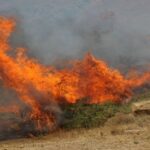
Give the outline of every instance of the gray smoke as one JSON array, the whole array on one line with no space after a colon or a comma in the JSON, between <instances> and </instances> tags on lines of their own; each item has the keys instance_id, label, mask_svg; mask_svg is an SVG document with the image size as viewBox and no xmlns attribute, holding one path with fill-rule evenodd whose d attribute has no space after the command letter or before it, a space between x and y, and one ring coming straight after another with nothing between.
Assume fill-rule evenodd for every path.
<instances>
[{"instance_id":1,"label":"gray smoke","mask_svg":"<svg viewBox=\"0 0 150 150\"><path fill-rule=\"evenodd\" d=\"M18 23L17 34L14 34L12 40L15 45L22 45L29 48L28 53L32 56L36 57L44 63L48 64L58 59L82 57L86 51L91 50L96 56L106 60L110 64L115 67L121 67L126 64L129 68L135 65L142 65L150 61L150 23L149 19L150 11L149 9L150 5L150 1L148 0L109 0L35 0L14 0L8 1L4 0L0 0L0 12L5 13L6 11L8 15L15 17Z\"/></svg>"}]
</instances>

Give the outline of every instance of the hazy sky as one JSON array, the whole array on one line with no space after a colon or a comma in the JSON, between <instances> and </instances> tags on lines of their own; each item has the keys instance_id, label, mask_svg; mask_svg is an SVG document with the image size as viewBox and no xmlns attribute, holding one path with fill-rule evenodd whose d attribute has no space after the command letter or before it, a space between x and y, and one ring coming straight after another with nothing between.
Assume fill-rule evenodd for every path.
<instances>
[{"instance_id":1,"label":"hazy sky","mask_svg":"<svg viewBox=\"0 0 150 150\"><path fill-rule=\"evenodd\" d=\"M29 43L28 44L32 50L32 54L40 58L45 62L52 60L56 57L62 57L77 56L81 54L86 50L93 49L93 53L100 57L104 58L113 62L121 55L128 55L133 57L150 58L150 0L0 0L0 13L4 15L6 11L6 13L11 16L17 17L23 30L23 34L20 34L20 39L23 38L22 35L25 34L26 39Z\"/></svg>"}]
</instances>

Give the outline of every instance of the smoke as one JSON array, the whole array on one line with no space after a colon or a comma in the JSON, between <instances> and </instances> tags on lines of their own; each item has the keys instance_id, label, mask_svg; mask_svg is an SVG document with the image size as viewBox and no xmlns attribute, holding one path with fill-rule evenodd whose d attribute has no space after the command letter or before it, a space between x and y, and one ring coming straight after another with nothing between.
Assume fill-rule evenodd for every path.
<instances>
[{"instance_id":1,"label":"smoke","mask_svg":"<svg viewBox=\"0 0 150 150\"><path fill-rule=\"evenodd\" d=\"M150 28L149 30L150 22L148 18L150 12L149 10L150 2L147 0L142 1L138 0L115 0L112 2L108 0L75 0L77 1L69 0L46 0L42 1L38 0L29 0L25 1L21 0L14 0L10 2L0 0L0 12L6 12L16 18L20 24L21 23L17 38L12 39L15 44L20 42L23 46L30 47L28 53L32 56L36 57L44 63L48 64L49 62L53 62L58 59L64 59L72 57L81 57L86 51L91 50L96 56L106 60L110 64L115 67L119 67L125 65L131 67L135 65L140 65L149 62L150 56L149 47L150 49ZM120 62L120 66L117 66Z\"/></svg>"}]
</instances>

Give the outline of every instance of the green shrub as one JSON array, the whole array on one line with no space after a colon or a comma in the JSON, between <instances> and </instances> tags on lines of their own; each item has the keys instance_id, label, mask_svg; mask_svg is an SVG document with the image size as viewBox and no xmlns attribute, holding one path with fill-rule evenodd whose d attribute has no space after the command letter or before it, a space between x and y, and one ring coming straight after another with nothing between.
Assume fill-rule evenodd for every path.
<instances>
[{"instance_id":1,"label":"green shrub","mask_svg":"<svg viewBox=\"0 0 150 150\"><path fill-rule=\"evenodd\" d=\"M141 101L146 100L150 98L150 91L148 90L144 92L142 92L136 93L128 104L117 104L113 103L97 104L87 104L88 100L89 99L83 99L74 104L70 104L62 105L62 109L64 113L64 121L62 125L62 128L68 129L77 128L88 128L102 126L109 118L113 116L118 112L124 113L128 113L131 112L131 107L130 107L133 102Z\"/></svg>"},{"instance_id":2,"label":"green shrub","mask_svg":"<svg viewBox=\"0 0 150 150\"><path fill-rule=\"evenodd\" d=\"M80 102L79 102L75 104L70 104L63 107L64 115L65 120L62 126L64 128L70 129L73 128L86 128L97 127L104 124L107 120L109 118L115 115L116 112L122 112L126 113L130 112L130 109L129 104L123 104L125 105L111 103L101 104L87 104Z\"/></svg>"}]
</instances>

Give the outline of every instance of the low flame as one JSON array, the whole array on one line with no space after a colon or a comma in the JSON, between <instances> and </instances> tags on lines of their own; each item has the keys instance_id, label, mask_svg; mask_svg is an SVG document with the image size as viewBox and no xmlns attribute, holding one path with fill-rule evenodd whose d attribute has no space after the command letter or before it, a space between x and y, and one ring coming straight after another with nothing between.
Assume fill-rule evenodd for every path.
<instances>
[{"instance_id":1,"label":"low flame","mask_svg":"<svg viewBox=\"0 0 150 150\"><path fill-rule=\"evenodd\" d=\"M12 49L8 42L8 40L15 26L15 22L9 19L1 17L0 20L0 78L6 87L13 89L17 94L22 102L26 104L31 110L29 114L29 118L35 121L36 126L39 131L44 127L50 129L55 123L55 117L48 107L54 103L60 103L64 100L69 103L76 103L80 99L84 98L88 98L87 103L103 103L108 101L117 102L122 102L131 97L132 95L132 90L150 81L150 72L145 73L141 75L135 74L128 78L124 76L117 70L109 68L105 62L96 58L90 53L86 54L83 60L76 60L72 62L72 67L65 69L58 70L53 66L47 67L39 63L37 60L29 58L25 53L25 48L18 48L15 58L8 54L8 51Z\"/></svg>"}]
</instances>

